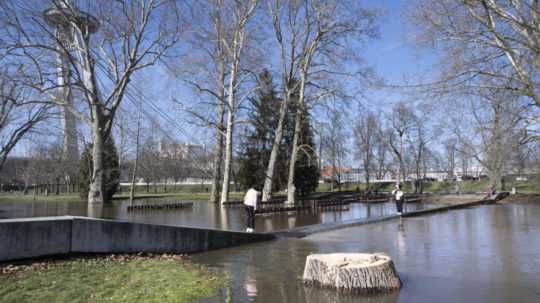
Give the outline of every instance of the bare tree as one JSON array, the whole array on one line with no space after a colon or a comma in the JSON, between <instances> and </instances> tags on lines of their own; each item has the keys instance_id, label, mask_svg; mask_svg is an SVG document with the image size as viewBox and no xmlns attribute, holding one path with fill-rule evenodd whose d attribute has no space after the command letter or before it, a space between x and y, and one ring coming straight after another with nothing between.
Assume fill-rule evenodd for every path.
<instances>
[{"instance_id":1,"label":"bare tree","mask_svg":"<svg viewBox=\"0 0 540 303\"><path fill-rule=\"evenodd\" d=\"M458 140L454 138L449 138L443 142L444 150L446 157L446 164L447 178L450 179L455 177L456 162L457 146Z\"/></svg>"},{"instance_id":2,"label":"bare tree","mask_svg":"<svg viewBox=\"0 0 540 303\"><path fill-rule=\"evenodd\" d=\"M230 7L231 2L223 0L207 0L194 3L194 9L198 22L194 22L192 33L186 41L195 51L188 53L180 64L168 65L174 68L174 73L190 86L200 98L199 102L193 103L190 99L187 103L176 100L189 115L194 118L193 124L214 129L215 139L212 164L212 183L209 201L217 204L220 200L223 166L223 157L225 130L225 105L227 97L226 83L229 73L229 58L226 53L227 41L230 41L230 29L233 22L230 16Z\"/></svg>"},{"instance_id":3,"label":"bare tree","mask_svg":"<svg viewBox=\"0 0 540 303\"><path fill-rule=\"evenodd\" d=\"M515 95L496 90L473 96L469 96L466 101L459 103L466 107L467 112L461 111L456 112L460 116L453 118L454 128L453 130L459 141L459 152L473 158L485 168L487 169L490 180L493 186L500 188L503 176L510 163L512 152L517 149L526 135L522 130L528 108L522 105ZM474 122L469 128L461 122L466 117Z\"/></svg>"},{"instance_id":4,"label":"bare tree","mask_svg":"<svg viewBox=\"0 0 540 303\"><path fill-rule=\"evenodd\" d=\"M330 162L332 177L331 190L334 190L334 184L337 184L339 190L341 190L343 168L343 164L348 153L347 143L348 135L345 127L343 123L344 115L336 109L330 109L328 115L328 123L323 124L321 139L325 148L323 153L326 157L325 158Z\"/></svg>"},{"instance_id":5,"label":"bare tree","mask_svg":"<svg viewBox=\"0 0 540 303\"><path fill-rule=\"evenodd\" d=\"M220 201L222 204L228 200L229 192L229 188L231 180L231 173L233 150L233 130L235 122L235 117L240 101L237 93L239 88L243 81L239 77L241 72L240 67L241 60L249 35L247 26L257 6L258 0L252 0L245 2L238 1L234 2L233 15L228 17L233 18L232 35L230 41L225 41L225 49L229 64L229 76L227 88L227 96L226 107L227 111L225 139L225 151L223 171L223 180L221 197Z\"/></svg>"},{"instance_id":6,"label":"bare tree","mask_svg":"<svg viewBox=\"0 0 540 303\"><path fill-rule=\"evenodd\" d=\"M375 154L377 135L378 132L376 116L369 111L362 114L357 121L354 132L355 143L357 150L357 159L361 160L366 186L368 189L370 185L370 177L373 173L375 166L376 155ZM380 156L385 157L384 153ZM382 160L384 163L384 158Z\"/></svg>"},{"instance_id":7,"label":"bare tree","mask_svg":"<svg viewBox=\"0 0 540 303\"><path fill-rule=\"evenodd\" d=\"M139 109L137 117L137 124L135 140L135 158L133 164L132 176L131 180L130 193L129 197L130 205L133 205L134 196L135 188L135 184L139 162L139 148L140 142L141 120L141 112Z\"/></svg>"},{"instance_id":8,"label":"bare tree","mask_svg":"<svg viewBox=\"0 0 540 303\"><path fill-rule=\"evenodd\" d=\"M133 74L156 63L178 41L180 30L179 10L175 1L160 0L122 1L104 1L88 2L84 8L77 7L69 0L55 0L46 3L39 1L19 1L3 2L0 7L3 41L6 54L26 65L26 75L34 81L34 86L44 93L53 93L61 86L54 80L58 66L57 58L61 55L71 72L70 88L79 91L85 101L85 109L81 110L58 98L52 102L58 105L66 107L79 119L83 121L90 127L92 134L92 150L93 168L88 199L89 203L104 203L103 186L103 146L110 133L116 113L123 99ZM41 17L45 10L45 20Z\"/></svg>"},{"instance_id":9,"label":"bare tree","mask_svg":"<svg viewBox=\"0 0 540 303\"><path fill-rule=\"evenodd\" d=\"M425 178L428 167L427 164L427 159L430 152L428 146L432 139L432 132L428 127L430 118L429 120L430 113L428 112L417 111L416 115L413 113L411 117L412 121L412 126L409 134L407 137L407 148L410 152L412 163L415 179L413 184L415 193L423 193L423 179Z\"/></svg>"},{"instance_id":10,"label":"bare tree","mask_svg":"<svg viewBox=\"0 0 540 303\"><path fill-rule=\"evenodd\" d=\"M398 163L397 168L397 184L400 184L402 177L404 181L407 174L405 169L404 140L414 126L414 122L416 118L413 112L402 101L394 106L390 115L391 126L392 132L389 133L388 142Z\"/></svg>"},{"instance_id":11,"label":"bare tree","mask_svg":"<svg viewBox=\"0 0 540 303\"><path fill-rule=\"evenodd\" d=\"M392 164L391 154L391 150L387 140L390 136L390 130L385 128L381 125L377 134L375 138L376 140L375 142L376 146L375 150L376 166L376 178L380 180L384 179L386 175L390 172Z\"/></svg>"},{"instance_id":12,"label":"bare tree","mask_svg":"<svg viewBox=\"0 0 540 303\"><path fill-rule=\"evenodd\" d=\"M18 143L41 122L50 117L50 106L41 102L36 91L22 83L6 68L0 71L0 171L9 154Z\"/></svg>"},{"instance_id":13,"label":"bare tree","mask_svg":"<svg viewBox=\"0 0 540 303\"><path fill-rule=\"evenodd\" d=\"M322 74L332 73L340 60L345 58L350 45L346 39L353 37L361 41L373 34L374 13L360 7L356 2L348 1L327 1L299 0L283 1L277 0L268 5L273 24L274 33L278 46L280 61L280 72L282 80L282 88L284 101L280 110L280 122L294 93L299 95L295 101L298 114L296 116L287 187L287 200L290 204L295 202L294 174L299 150L299 137L303 118L302 114L309 108L307 104L306 91L309 86L313 85ZM275 136L274 145L267 171L264 189L265 199L270 196L273 173L273 166L277 157L277 147L280 143L280 137L279 131ZM312 99L322 99L321 95L329 94L328 90L320 89L319 96ZM347 74L342 68L342 75ZM277 130L282 131L278 124Z\"/></svg>"},{"instance_id":14,"label":"bare tree","mask_svg":"<svg viewBox=\"0 0 540 303\"><path fill-rule=\"evenodd\" d=\"M422 33L421 38L442 52L441 61L443 68L441 80L441 89L449 91L484 88L508 91L529 98L535 106L540 106L539 74L540 60L540 12L538 1L523 0L503 1L487 0L465 1L445 0L417 0L412 12L412 18Z\"/></svg>"},{"instance_id":15,"label":"bare tree","mask_svg":"<svg viewBox=\"0 0 540 303\"><path fill-rule=\"evenodd\" d=\"M289 105L294 94L298 91L300 83L295 78L298 69L300 56L295 55L299 47L298 43L302 41L301 32L296 29L298 16L300 7L300 2L290 2L290 7L281 1L274 1L268 3L269 12L272 19L274 34L279 49L280 71L281 77L282 99L279 111L278 123L275 131L274 140L266 171L262 195L262 201L268 201L272 196L272 192L276 162L283 138L285 120Z\"/></svg>"}]
</instances>

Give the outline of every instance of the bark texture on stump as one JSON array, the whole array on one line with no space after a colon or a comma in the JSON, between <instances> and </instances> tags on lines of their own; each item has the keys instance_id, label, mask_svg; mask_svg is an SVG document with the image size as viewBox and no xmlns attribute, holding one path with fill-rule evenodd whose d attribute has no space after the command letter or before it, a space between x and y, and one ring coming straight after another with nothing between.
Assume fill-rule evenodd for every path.
<instances>
[{"instance_id":1,"label":"bark texture on stump","mask_svg":"<svg viewBox=\"0 0 540 303\"><path fill-rule=\"evenodd\" d=\"M375 293L386 292L399 289L401 287L401 283L394 266L393 262L389 256L383 253L366 254L356 253L334 253L332 254L313 254L308 256L306 262L303 277L304 282L308 284L315 284L324 287L334 288L342 291L358 293Z\"/></svg>"}]
</instances>

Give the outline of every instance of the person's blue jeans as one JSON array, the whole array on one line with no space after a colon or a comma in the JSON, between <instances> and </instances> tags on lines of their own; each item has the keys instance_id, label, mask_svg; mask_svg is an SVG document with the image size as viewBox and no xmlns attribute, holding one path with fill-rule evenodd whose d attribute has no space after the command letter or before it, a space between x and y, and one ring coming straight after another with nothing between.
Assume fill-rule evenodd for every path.
<instances>
[{"instance_id":1,"label":"person's blue jeans","mask_svg":"<svg viewBox=\"0 0 540 303\"><path fill-rule=\"evenodd\" d=\"M245 208L246 212L246 227L254 229L255 222L254 213L254 207L252 206L247 206L246 204Z\"/></svg>"},{"instance_id":2,"label":"person's blue jeans","mask_svg":"<svg viewBox=\"0 0 540 303\"><path fill-rule=\"evenodd\" d=\"M399 199L401 200L396 200L395 202L396 204L397 212L402 213L403 213L403 199Z\"/></svg>"}]
</instances>

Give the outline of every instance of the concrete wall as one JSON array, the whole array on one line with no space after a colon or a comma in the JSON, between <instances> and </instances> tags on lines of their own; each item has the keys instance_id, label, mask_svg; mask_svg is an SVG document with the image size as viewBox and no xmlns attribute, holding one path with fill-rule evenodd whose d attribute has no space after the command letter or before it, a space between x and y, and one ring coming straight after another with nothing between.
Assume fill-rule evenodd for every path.
<instances>
[{"instance_id":1,"label":"concrete wall","mask_svg":"<svg viewBox=\"0 0 540 303\"><path fill-rule=\"evenodd\" d=\"M45 217L37 219L20 219L0 220L0 261L29 258L37 256L64 254L70 253L71 247L71 233L72 221L70 217Z\"/></svg>"},{"instance_id":2,"label":"concrete wall","mask_svg":"<svg viewBox=\"0 0 540 303\"><path fill-rule=\"evenodd\" d=\"M77 217L63 216L65 217L56 217L0 220L0 261L5 261L45 256L75 253L130 253L134 252L171 253L188 253L204 251L254 242L274 239L275 235L267 234L255 234L207 229L156 225Z\"/></svg>"}]
</instances>

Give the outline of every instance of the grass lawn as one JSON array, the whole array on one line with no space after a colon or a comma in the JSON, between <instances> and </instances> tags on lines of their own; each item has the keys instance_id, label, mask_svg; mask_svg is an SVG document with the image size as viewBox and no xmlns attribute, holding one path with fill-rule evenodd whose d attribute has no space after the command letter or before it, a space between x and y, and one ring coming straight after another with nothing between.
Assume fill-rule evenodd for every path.
<instances>
[{"instance_id":1,"label":"grass lawn","mask_svg":"<svg viewBox=\"0 0 540 303\"><path fill-rule=\"evenodd\" d=\"M0 203L5 202L25 202L29 203L34 202L86 202L77 194L65 194L57 195L51 194L47 196L41 195L34 196L31 194L26 195L5 193L0 195ZM160 193L156 194L150 193L139 193L141 192L135 194L135 199L144 199L167 198L172 198L187 201L206 201L210 198L208 193ZM229 198L231 200L238 200L242 198L244 193L240 192L231 192ZM129 194L122 193L114 196L112 200L121 200L129 198Z\"/></svg>"},{"instance_id":2,"label":"grass lawn","mask_svg":"<svg viewBox=\"0 0 540 303\"><path fill-rule=\"evenodd\" d=\"M88 259L79 259L46 263L40 263L19 267L4 267L0 276L0 302L57 302L187 302L191 302L215 295L226 283L225 279L218 277L204 268L188 262L177 256L162 256L148 257L120 255L106 258Z\"/></svg>"},{"instance_id":3,"label":"grass lawn","mask_svg":"<svg viewBox=\"0 0 540 303\"><path fill-rule=\"evenodd\" d=\"M460 192L464 193L469 192L484 192L489 188L490 184L489 180L480 180L476 181L461 181L455 182L451 181L435 182L424 182L424 192L441 192L443 193L456 191L455 184L457 183ZM533 181L510 181L506 183L506 190L510 191L512 187L516 187L517 191L523 193L534 193L540 191L540 186ZM391 182L383 182L379 183L372 183L371 185L381 191L390 192L394 187L395 183ZM366 187L364 183L349 183L347 184L343 184L341 190L345 191L348 190L354 190L358 187L359 190L365 190ZM402 184L405 192L413 192L413 183L408 181ZM330 184L324 183L319 185L317 191L322 192L330 191ZM335 190L338 190L336 185Z\"/></svg>"},{"instance_id":4,"label":"grass lawn","mask_svg":"<svg viewBox=\"0 0 540 303\"><path fill-rule=\"evenodd\" d=\"M35 202L84 202L79 195L65 195L67 194L59 195L51 195L47 196L43 195L38 195L34 196L30 194L27 195L17 194L4 193L0 195L0 203L5 202L24 202L28 203Z\"/></svg>"}]
</instances>

